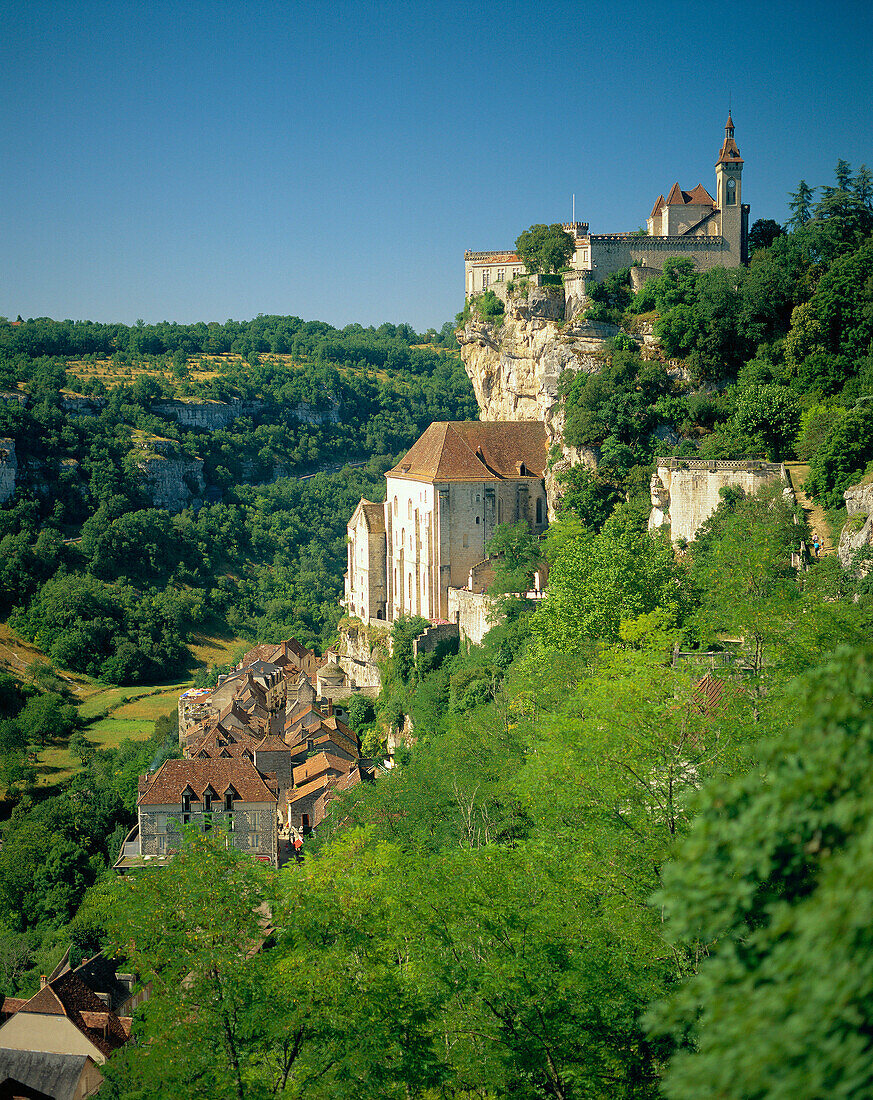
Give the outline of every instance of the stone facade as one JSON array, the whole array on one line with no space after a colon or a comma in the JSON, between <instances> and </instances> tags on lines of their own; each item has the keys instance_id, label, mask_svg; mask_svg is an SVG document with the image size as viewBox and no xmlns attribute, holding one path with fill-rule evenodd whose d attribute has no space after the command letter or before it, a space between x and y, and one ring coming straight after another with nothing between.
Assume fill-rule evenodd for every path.
<instances>
[{"instance_id":1,"label":"stone facade","mask_svg":"<svg viewBox=\"0 0 873 1100\"><path fill-rule=\"evenodd\" d=\"M729 114L723 143L716 166L716 195L714 200L700 184L690 191L684 191L675 183L666 197L659 196L648 219L646 235L630 233L590 234L588 224L575 222L563 225L574 239L575 248L570 263L568 303L578 305L585 301L585 286L591 282L601 282L611 274L624 268L635 267L653 275L660 272L666 259L679 255L691 260L698 271L715 267L737 267L748 260L748 232L749 206L742 204L742 177L743 161L734 140L734 125ZM465 252L465 292L467 297L503 286L523 272L524 266L519 256L511 250L494 252Z\"/></svg>"},{"instance_id":2,"label":"stone facade","mask_svg":"<svg viewBox=\"0 0 873 1100\"><path fill-rule=\"evenodd\" d=\"M348 558L345 579L345 605L349 613L367 623L371 620L385 620L387 613L387 578L385 522L384 505L361 499L348 525Z\"/></svg>"},{"instance_id":3,"label":"stone facade","mask_svg":"<svg viewBox=\"0 0 873 1100\"><path fill-rule=\"evenodd\" d=\"M742 488L749 496L776 479L781 479L787 487L788 480L783 466L762 460L706 460L683 458L655 458L656 471L651 482L652 511L649 520L649 531L666 527L673 542L693 540L700 526L719 506L721 489L731 486Z\"/></svg>"},{"instance_id":4,"label":"stone facade","mask_svg":"<svg viewBox=\"0 0 873 1100\"><path fill-rule=\"evenodd\" d=\"M464 586L470 570L486 556L486 548L498 524L525 522L536 532L543 532L549 520L544 480L546 461L546 436L543 424L535 422L445 422L432 424L398 465L386 474L387 498L384 508L385 618L389 623L404 615L443 620L448 616L448 588ZM375 573L383 558L382 544L373 541L373 525L360 519L372 505L362 501L349 524L349 571L346 577L346 596L375 591ZM374 603L347 601L348 610L368 610L371 623Z\"/></svg>"},{"instance_id":5,"label":"stone facade","mask_svg":"<svg viewBox=\"0 0 873 1100\"><path fill-rule=\"evenodd\" d=\"M194 760L168 760L154 773L140 777L138 802L139 856L142 860L168 858L179 843L179 824L192 825L203 831L223 828L232 839L234 847L272 865L277 865L277 826L278 786L275 776L263 776L253 765L243 760L198 759Z\"/></svg>"},{"instance_id":6,"label":"stone facade","mask_svg":"<svg viewBox=\"0 0 873 1100\"><path fill-rule=\"evenodd\" d=\"M461 642L465 641L476 645L480 644L493 625L490 618L494 601L487 593L470 591L466 589L450 588L448 594L448 611L450 620L457 625Z\"/></svg>"}]
</instances>

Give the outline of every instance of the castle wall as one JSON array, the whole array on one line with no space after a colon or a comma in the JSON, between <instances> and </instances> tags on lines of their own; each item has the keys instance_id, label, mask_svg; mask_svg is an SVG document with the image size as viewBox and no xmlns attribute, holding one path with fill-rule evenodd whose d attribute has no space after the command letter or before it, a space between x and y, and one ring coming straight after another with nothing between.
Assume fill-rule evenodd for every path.
<instances>
[{"instance_id":1,"label":"castle wall","mask_svg":"<svg viewBox=\"0 0 873 1100\"><path fill-rule=\"evenodd\" d=\"M783 466L761 460L712 461L676 458L660 458L655 460L657 471L652 480L652 496L653 508L649 521L649 531L666 526L673 542L683 539L689 542L694 539L699 528L720 504L720 490L729 486L742 488L748 495L753 495L765 485L780 477L788 484Z\"/></svg>"},{"instance_id":2,"label":"castle wall","mask_svg":"<svg viewBox=\"0 0 873 1100\"><path fill-rule=\"evenodd\" d=\"M478 645L491 628L492 624L489 618L494 599L486 593L469 591L465 589L452 587L447 593L448 616L451 622L457 624L461 640Z\"/></svg>"},{"instance_id":3,"label":"castle wall","mask_svg":"<svg viewBox=\"0 0 873 1100\"><path fill-rule=\"evenodd\" d=\"M720 236L687 236L647 237L616 234L591 237L592 264L594 281L601 282L610 275L623 268L639 265L660 272L666 259L677 256L691 259L697 270L702 271L717 267L738 267L740 263L739 252L733 253L727 241Z\"/></svg>"}]
</instances>

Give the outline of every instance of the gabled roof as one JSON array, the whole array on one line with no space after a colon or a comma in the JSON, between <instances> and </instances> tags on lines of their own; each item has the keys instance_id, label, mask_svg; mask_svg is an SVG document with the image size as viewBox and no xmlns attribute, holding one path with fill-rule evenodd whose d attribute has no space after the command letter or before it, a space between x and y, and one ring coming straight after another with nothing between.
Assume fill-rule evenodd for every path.
<instances>
[{"instance_id":1,"label":"gabled roof","mask_svg":"<svg viewBox=\"0 0 873 1100\"><path fill-rule=\"evenodd\" d=\"M651 212L650 217L654 218L663 208L665 204L665 200L663 194L661 194L656 201Z\"/></svg>"},{"instance_id":2,"label":"gabled roof","mask_svg":"<svg viewBox=\"0 0 873 1100\"><path fill-rule=\"evenodd\" d=\"M667 205L704 205L715 206L714 201L703 186L699 183L692 191L682 191L677 181L671 189L665 201ZM658 206L657 202L652 217L657 212Z\"/></svg>"},{"instance_id":3,"label":"gabled roof","mask_svg":"<svg viewBox=\"0 0 873 1100\"><path fill-rule=\"evenodd\" d=\"M395 468L389 471L386 476L426 482L459 481L485 481L526 478L542 478L545 472L547 454L545 425L537 421L505 422L495 421L487 422L472 421L468 422L433 422Z\"/></svg>"},{"instance_id":4,"label":"gabled roof","mask_svg":"<svg viewBox=\"0 0 873 1100\"><path fill-rule=\"evenodd\" d=\"M318 776L331 772L344 776L356 766L351 762L340 758L333 754L326 751L321 751L293 769L293 777L295 786L303 785Z\"/></svg>"},{"instance_id":5,"label":"gabled roof","mask_svg":"<svg viewBox=\"0 0 873 1100\"><path fill-rule=\"evenodd\" d=\"M371 534L384 534L386 529L383 504L371 502L362 497L347 526L352 527L355 523L358 516L363 515L365 525Z\"/></svg>"},{"instance_id":6,"label":"gabled roof","mask_svg":"<svg viewBox=\"0 0 873 1100\"><path fill-rule=\"evenodd\" d=\"M181 799L182 792L188 787L200 798L210 784L220 797L232 786L238 793L241 802L262 802L277 801L276 784L267 780L251 763L243 758L234 760L218 759L166 760L154 775L141 777L139 805L178 804Z\"/></svg>"},{"instance_id":7,"label":"gabled roof","mask_svg":"<svg viewBox=\"0 0 873 1100\"><path fill-rule=\"evenodd\" d=\"M68 971L49 982L27 1001L18 1007L17 1013L51 1016L66 1016L106 1058L116 1049L126 1042L130 1034L129 1020L117 1016L114 1012L110 1011L96 993L85 984L75 972ZM2 1034L0 1034L0 1046L2 1046Z\"/></svg>"}]
</instances>

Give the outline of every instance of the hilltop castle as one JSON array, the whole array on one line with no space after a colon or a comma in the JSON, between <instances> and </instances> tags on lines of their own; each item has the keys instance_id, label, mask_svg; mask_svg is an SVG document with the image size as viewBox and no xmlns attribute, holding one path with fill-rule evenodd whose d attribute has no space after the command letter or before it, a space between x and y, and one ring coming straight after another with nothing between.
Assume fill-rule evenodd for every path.
<instances>
[{"instance_id":1,"label":"hilltop castle","mask_svg":"<svg viewBox=\"0 0 873 1100\"><path fill-rule=\"evenodd\" d=\"M715 199L699 184L690 191L683 190L675 182L666 197L659 195L648 218L646 235L632 233L590 234L588 224L576 222L563 225L574 238L575 249L564 281L567 299L584 300L586 284L602 281L617 270L630 267L636 289L651 275L659 274L667 258L679 256L690 259L698 270L720 267L737 267L748 260L749 206L742 203L742 179L743 161L734 138L734 126L730 113L725 126L724 140L715 167L716 174ZM490 289L505 298L506 282L525 273L524 263L515 252L506 250L487 252L465 252L465 292L468 297Z\"/></svg>"}]
</instances>

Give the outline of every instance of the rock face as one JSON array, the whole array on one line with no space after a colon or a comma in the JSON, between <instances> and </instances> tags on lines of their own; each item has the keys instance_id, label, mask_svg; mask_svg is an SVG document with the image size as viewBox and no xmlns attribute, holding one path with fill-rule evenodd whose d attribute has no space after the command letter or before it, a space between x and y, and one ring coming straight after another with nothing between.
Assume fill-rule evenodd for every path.
<instances>
[{"instance_id":1,"label":"rock face","mask_svg":"<svg viewBox=\"0 0 873 1100\"><path fill-rule=\"evenodd\" d=\"M864 548L873 545L873 481L852 486L843 493L849 517L841 532L838 547L838 554L842 565L848 569L855 569L862 577L871 570L871 562L855 563L855 555Z\"/></svg>"},{"instance_id":2,"label":"rock face","mask_svg":"<svg viewBox=\"0 0 873 1100\"><path fill-rule=\"evenodd\" d=\"M170 454L166 455L149 455L136 459L136 466L141 471L143 487L156 507L162 507L172 511L180 511L201 496L204 488L203 469L203 460Z\"/></svg>"},{"instance_id":3,"label":"rock face","mask_svg":"<svg viewBox=\"0 0 873 1100\"><path fill-rule=\"evenodd\" d=\"M11 438L0 438L0 503L5 502L14 494L17 482L18 466L14 443Z\"/></svg>"},{"instance_id":4,"label":"rock face","mask_svg":"<svg viewBox=\"0 0 873 1100\"><path fill-rule=\"evenodd\" d=\"M599 455L596 448L575 448L567 446L563 439L564 418L558 392L559 380L565 370L595 373L602 368L605 342L620 332L616 326L579 320L564 322L565 300L562 288L530 287L524 296L508 298L503 323L496 325L473 318L458 335L462 358L480 409L480 419L487 421L544 421L549 444L560 447L560 455L553 454L546 480L550 519L554 514L560 493L554 475L569 467L581 463L595 468Z\"/></svg>"},{"instance_id":5,"label":"rock face","mask_svg":"<svg viewBox=\"0 0 873 1100\"><path fill-rule=\"evenodd\" d=\"M181 426L212 431L221 429L240 417L255 415L263 406L263 402L256 400L234 400L228 403L214 400L190 399L181 399L157 403L154 408L158 414L174 420Z\"/></svg>"},{"instance_id":6,"label":"rock face","mask_svg":"<svg viewBox=\"0 0 873 1100\"><path fill-rule=\"evenodd\" d=\"M390 653L390 635L387 628L380 630L365 626L361 621L351 620L340 624L338 631L338 641L336 647L336 661L345 674L351 688L371 687L381 688L381 675L380 664Z\"/></svg>"}]
</instances>

